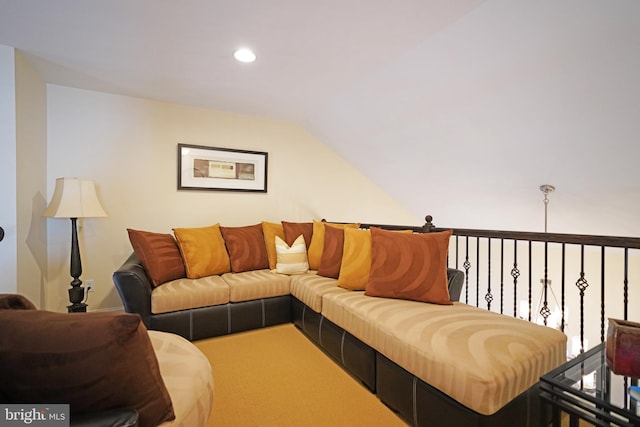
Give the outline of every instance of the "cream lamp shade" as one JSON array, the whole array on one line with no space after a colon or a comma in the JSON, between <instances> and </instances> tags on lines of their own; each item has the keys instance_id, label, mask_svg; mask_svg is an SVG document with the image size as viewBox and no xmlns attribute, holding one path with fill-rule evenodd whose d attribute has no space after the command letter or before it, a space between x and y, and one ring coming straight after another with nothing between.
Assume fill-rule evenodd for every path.
<instances>
[{"instance_id":1,"label":"cream lamp shade","mask_svg":"<svg viewBox=\"0 0 640 427\"><path fill-rule=\"evenodd\" d=\"M54 194L49 205L45 211L43 216L58 218L106 217L107 215L98 199L93 181L76 178L57 178L55 186Z\"/></svg>"}]
</instances>

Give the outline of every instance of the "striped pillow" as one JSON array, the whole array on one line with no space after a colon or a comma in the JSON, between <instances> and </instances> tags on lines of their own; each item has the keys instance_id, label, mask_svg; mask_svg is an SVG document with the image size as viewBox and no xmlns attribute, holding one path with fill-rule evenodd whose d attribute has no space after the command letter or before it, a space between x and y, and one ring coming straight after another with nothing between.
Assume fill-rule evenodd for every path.
<instances>
[{"instance_id":1,"label":"striped pillow","mask_svg":"<svg viewBox=\"0 0 640 427\"><path fill-rule=\"evenodd\" d=\"M277 273L286 274L302 274L307 272L309 268L305 241L303 235L299 235L290 247L284 240L277 236L275 238L275 244L277 257L276 270Z\"/></svg>"}]
</instances>

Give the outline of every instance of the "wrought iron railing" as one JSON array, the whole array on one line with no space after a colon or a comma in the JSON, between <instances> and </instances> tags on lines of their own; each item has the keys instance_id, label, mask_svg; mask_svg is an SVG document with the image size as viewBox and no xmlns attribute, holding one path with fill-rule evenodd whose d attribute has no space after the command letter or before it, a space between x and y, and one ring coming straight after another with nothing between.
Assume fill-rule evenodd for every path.
<instances>
[{"instance_id":1,"label":"wrought iron railing","mask_svg":"<svg viewBox=\"0 0 640 427\"><path fill-rule=\"evenodd\" d=\"M608 318L640 321L640 238L588 235L435 227L431 216L427 216L425 225L419 227L371 224L362 224L363 229L375 226L387 229L412 229L417 232L453 230L449 251L449 266L465 271L465 284L461 301L476 306L560 329L570 337L568 349L574 355L605 340Z\"/></svg>"},{"instance_id":2,"label":"wrought iron railing","mask_svg":"<svg viewBox=\"0 0 640 427\"><path fill-rule=\"evenodd\" d=\"M638 284L640 271L640 238L607 236L469 229L453 228L449 260L450 265L461 266L466 273L465 301L482 307L481 292L488 311L494 309L500 312L558 328L570 336L577 332L565 330L573 324L579 329L579 335L574 335L573 347L579 337L580 353L586 350L589 336L593 345L605 341L608 317L630 320L630 290L640 291ZM578 307L577 321L570 323L568 313L570 307ZM536 277L540 277L538 304L534 306L535 284ZM640 299L636 296L634 316L640 315ZM433 231L449 229L433 227L428 218L426 227ZM552 285L551 276L560 282L559 295L557 286ZM500 308L491 305L497 297ZM528 273L525 278L521 278L524 269ZM468 293L475 290L475 298ZM469 253L469 249L475 249L475 254ZM578 352L576 348L571 348L572 353ZM505 272L511 277L505 280ZM525 300L518 296L524 294ZM513 304L506 308L508 302Z\"/></svg>"}]
</instances>

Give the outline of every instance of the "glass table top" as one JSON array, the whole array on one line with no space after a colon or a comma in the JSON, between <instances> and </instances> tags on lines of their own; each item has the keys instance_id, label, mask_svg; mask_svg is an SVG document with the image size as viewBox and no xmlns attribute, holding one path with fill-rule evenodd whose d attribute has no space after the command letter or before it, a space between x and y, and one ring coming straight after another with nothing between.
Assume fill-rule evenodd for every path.
<instances>
[{"instance_id":1,"label":"glass table top","mask_svg":"<svg viewBox=\"0 0 640 427\"><path fill-rule=\"evenodd\" d=\"M638 386L638 379L621 376L611 372L606 362L605 349L606 344L602 343L584 353L579 355L565 364L543 376L542 381L562 390L565 394L591 402L606 409L619 410L632 416L640 416L640 402L632 398L628 391L630 386Z\"/></svg>"}]
</instances>

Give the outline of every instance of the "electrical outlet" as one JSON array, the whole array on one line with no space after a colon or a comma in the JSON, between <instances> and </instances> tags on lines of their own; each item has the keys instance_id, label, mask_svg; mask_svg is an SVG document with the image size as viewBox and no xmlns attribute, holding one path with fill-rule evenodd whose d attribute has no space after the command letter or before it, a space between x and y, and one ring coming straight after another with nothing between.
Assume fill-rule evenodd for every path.
<instances>
[{"instance_id":1,"label":"electrical outlet","mask_svg":"<svg viewBox=\"0 0 640 427\"><path fill-rule=\"evenodd\" d=\"M87 290L87 292L93 292L94 280L92 279L90 279L85 281L85 286Z\"/></svg>"}]
</instances>

